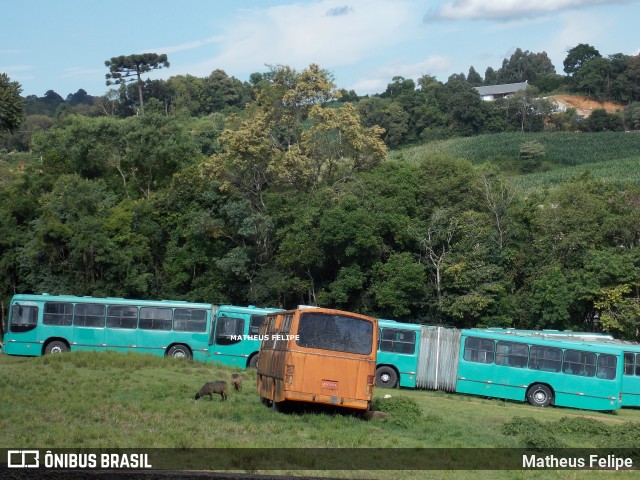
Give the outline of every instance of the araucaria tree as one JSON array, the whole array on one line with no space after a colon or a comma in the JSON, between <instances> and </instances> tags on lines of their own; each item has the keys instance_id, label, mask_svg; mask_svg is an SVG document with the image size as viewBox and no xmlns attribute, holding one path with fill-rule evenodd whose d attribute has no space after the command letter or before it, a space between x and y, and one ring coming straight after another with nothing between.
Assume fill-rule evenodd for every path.
<instances>
[{"instance_id":1,"label":"araucaria tree","mask_svg":"<svg viewBox=\"0 0 640 480\"><path fill-rule=\"evenodd\" d=\"M145 53L125 56L112 57L109 61L105 61L105 65L109 68L110 73L106 74L106 86L114 84L118 85L133 81L137 81L140 110L144 112L144 104L142 90L142 83L141 75L156 69L170 66L166 54Z\"/></svg>"}]
</instances>

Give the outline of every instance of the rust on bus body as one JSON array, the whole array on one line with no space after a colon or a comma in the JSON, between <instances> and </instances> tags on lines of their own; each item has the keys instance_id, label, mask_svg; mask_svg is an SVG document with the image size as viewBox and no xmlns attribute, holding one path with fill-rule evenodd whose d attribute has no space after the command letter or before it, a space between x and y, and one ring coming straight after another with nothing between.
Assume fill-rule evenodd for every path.
<instances>
[{"instance_id":1,"label":"rust on bus body","mask_svg":"<svg viewBox=\"0 0 640 480\"><path fill-rule=\"evenodd\" d=\"M364 410L369 408L373 393L378 338L377 320L354 313L328 309L305 309L269 314L261 330L264 337L261 347L257 373L258 394L264 399L276 402L291 401L317 403Z\"/></svg>"}]
</instances>

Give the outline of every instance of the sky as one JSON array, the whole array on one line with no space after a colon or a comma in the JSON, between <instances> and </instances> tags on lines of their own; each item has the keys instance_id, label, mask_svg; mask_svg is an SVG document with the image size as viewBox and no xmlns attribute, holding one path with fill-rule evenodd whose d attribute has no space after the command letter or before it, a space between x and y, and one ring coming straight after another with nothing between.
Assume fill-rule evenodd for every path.
<instances>
[{"instance_id":1,"label":"sky","mask_svg":"<svg viewBox=\"0 0 640 480\"><path fill-rule=\"evenodd\" d=\"M487 66L497 70L516 48L535 53L546 52L559 74L563 74L563 62L569 49L581 43L592 45L604 56L617 53L640 55L640 35L637 30L640 13L640 0L270 0L55 0L3 0L0 21L0 71L21 84L23 96L42 96L50 89L65 97L82 89L94 96L107 94L105 61L116 56L149 52L168 55L170 67L152 72L143 78L164 79L177 75L208 76L215 68L246 82L252 72L268 72L268 65L287 65L300 71L313 62L332 73L337 87L355 91L360 95L382 93L395 76L416 79L427 73L444 82L452 73L468 73L470 65L483 76Z\"/></svg>"}]
</instances>

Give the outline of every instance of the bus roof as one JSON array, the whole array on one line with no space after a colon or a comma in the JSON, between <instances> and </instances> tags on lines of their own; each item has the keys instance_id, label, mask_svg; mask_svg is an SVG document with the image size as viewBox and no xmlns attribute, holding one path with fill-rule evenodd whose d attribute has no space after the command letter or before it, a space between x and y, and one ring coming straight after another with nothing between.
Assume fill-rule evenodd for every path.
<instances>
[{"instance_id":1,"label":"bus roof","mask_svg":"<svg viewBox=\"0 0 640 480\"><path fill-rule=\"evenodd\" d=\"M516 341L524 343L568 349L577 349L594 352L612 354L616 355L621 352L621 348L610 345L603 341L597 341L577 337L568 338L555 336L545 337L523 334L525 333L512 333L496 332L489 329L462 329L462 337L471 336L495 340Z\"/></svg>"},{"instance_id":2,"label":"bus roof","mask_svg":"<svg viewBox=\"0 0 640 480\"><path fill-rule=\"evenodd\" d=\"M245 307L241 306L229 305L221 305L217 307L219 312L225 312L245 314L264 314L274 312L282 311L282 309L273 308L267 307L257 307L252 305Z\"/></svg>"},{"instance_id":3,"label":"bus roof","mask_svg":"<svg viewBox=\"0 0 640 480\"><path fill-rule=\"evenodd\" d=\"M394 320L382 319L378 319L378 323L379 327L400 328L412 330L420 330L423 325L414 323L410 323L400 322Z\"/></svg>"},{"instance_id":4,"label":"bus roof","mask_svg":"<svg viewBox=\"0 0 640 480\"><path fill-rule=\"evenodd\" d=\"M45 294L17 294L13 296L12 302L48 302L89 303L115 305L129 305L134 304L142 306L186 307L194 308L211 309L213 304L183 301L169 300L149 300L129 299L113 297L106 297L102 298L87 296L61 295L52 295L44 293Z\"/></svg>"}]
</instances>

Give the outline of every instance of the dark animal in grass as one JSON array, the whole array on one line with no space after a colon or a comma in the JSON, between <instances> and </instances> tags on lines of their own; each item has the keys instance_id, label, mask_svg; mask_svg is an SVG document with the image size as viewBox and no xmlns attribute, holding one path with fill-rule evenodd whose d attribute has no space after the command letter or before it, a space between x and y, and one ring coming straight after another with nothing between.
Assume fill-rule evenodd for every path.
<instances>
[{"instance_id":1,"label":"dark animal in grass","mask_svg":"<svg viewBox=\"0 0 640 480\"><path fill-rule=\"evenodd\" d=\"M242 381L242 377L238 374L235 373L231 375L232 380L231 381L234 390L239 391L241 390Z\"/></svg>"},{"instance_id":2,"label":"dark animal in grass","mask_svg":"<svg viewBox=\"0 0 640 480\"><path fill-rule=\"evenodd\" d=\"M388 418L389 414L384 412L378 411L368 411L363 414L363 418L366 420L372 420L378 418Z\"/></svg>"},{"instance_id":3,"label":"dark animal in grass","mask_svg":"<svg viewBox=\"0 0 640 480\"><path fill-rule=\"evenodd\" d=\"M224 381L212 381L204 384L195 395L195 401L208 394L212 401L212 394L221 394L221 401L226 400L227 396L227 383Z\"/></svg>"}]
</instances>

